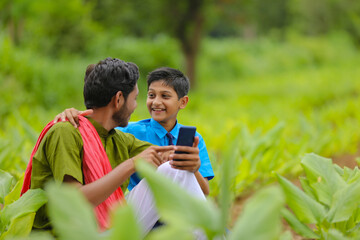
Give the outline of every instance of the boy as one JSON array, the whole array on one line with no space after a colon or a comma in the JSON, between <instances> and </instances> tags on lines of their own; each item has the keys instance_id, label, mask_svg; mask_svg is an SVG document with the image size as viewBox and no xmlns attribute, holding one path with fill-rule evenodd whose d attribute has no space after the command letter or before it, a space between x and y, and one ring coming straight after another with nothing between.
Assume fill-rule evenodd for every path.
<instances>
[{"instance_id":1,"label":"boy","mask_svg":"<svg viewBox=\"0 0 360 240\"><path fill-rule=\"evenodd\" d=\"M129 123L128 127L119 128L121 131L133 134L138 139L149 142L156 145L163 146L176 144L178 137L179 129L182 125L177 122L177 115L180 109L185 109L189 99L187 95L190 87L189 79L180 71L166 66L155 70L150 73L147 78L148 92L146 104L152 119L147 119L136 122ZM208 180L211 180L214 176L204 140L199 133L195 133L199 138L199 155L201 164L200 169L194 173L205 196L209 194L209 189ZM74 109L68 109L56 117L55 121L61 118L64 120L65 116L76 126L75 120L80 112ZM135 172L130 178L130 182L128 188L131 191L141 180ZM190 164L190 161L182 162L178 161L177 165L184 164ZM186 169L185 165L180 169Z\"/></svg>"},{"instance_id":2,"label":"boy","mask_svg":"<svg viewBox=\"0 0 360 240\"><path fill-rule=\"evenodd\" d=\"M182 125L176 121L179 110L185 108L189 100L187 95L190 87L189 79L179 70L167 67L163 67L155 70L150 73L147 78L148 93L146 105L152 119L147 119L136 122L129 123L128 127L119 128L121 131L133 134L138 139L157 145L161 146L172 145L168 143L176 144L178 137L179 129ZM195 133L199 138L199 153L201 164L199 171L194 173L205 195L209 195L209 189L208 180L212 179L214 175L209 158L204 140L199 133ZM128 188L130 190L139 183L140 179L136 173L131 176Z\"/></svg>"}]
</instances>

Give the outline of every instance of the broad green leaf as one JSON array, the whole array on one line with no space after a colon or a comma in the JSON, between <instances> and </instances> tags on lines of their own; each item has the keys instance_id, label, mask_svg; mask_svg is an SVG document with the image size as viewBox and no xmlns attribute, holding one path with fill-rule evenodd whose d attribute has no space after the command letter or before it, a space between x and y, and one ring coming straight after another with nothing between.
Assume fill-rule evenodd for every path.
<instances>
[{"instance_id":1,"label":"broad green leaf","mask_svg":"<svg viewBox=\"0 0 360 240\"><path fill-rule=\"evenodd\" d=\"M35 212L43 205L47 202L47 198L44 191L40 189L30 189L21 197L16 201L9 205L5 206L0 217L1 217L1 221L6 225L10 223L13 219Z\"/></svg>"},{"instance_id":2,"label":"broad green leaf","mask_svg":"<svg viewBox=\"0 0 360 240\"><path fill-rule=\"evenodd\" d=\"M329 240L351 240L351 239L345 236L339 231L336 229L329 229L327 233L323 231L323 233L324 239Z\"/></svg>"},{"instance_id":3,"label":"broad green leaf","mask_svg":"<svg viewBox=\"0 0 360 240\"><path fill-rule=\"evenodd\" d=\"M315 233L309 227L298 220L288 209L284 208L281 211L281 213L284 218L292 228L295 232L306 238L317 239L318 239L321 237Z\"/></svg>"},{"instance_id":4,"label":"broad green leaf","mask_svg":"<svg viewBox=\"0 0 360 240\"><path fill-rule=\"evenodd\" d=\"M348 185L343 189L339 190L334 196L334 200L329 211L327 216L327 220L332 223L336 222L347 221L354 213L358 213L356 211L359 206L360 198L360 182L355 182L349 185Z\"/></svg>"},{"instance_id":5,"label":"broad green leaf","mask_svg":"<svg viewBox=\"0 0 360 240\"><path fill-rule=\"evenodd\" d=\"M293 239L292 235L290 231L287 231L283 232L279 238L279 240L293 240Z\"/></svg>"},{"instance_id":6,"label":"broad green leaf","mask_svg":"<svg viewBox=\"0 0 360 240\"><path fill-rule=\"evenodd\" d=\"M286 198L287 203L299 220L305 223L321 223L325 216L325 208L319 203L310 197L286 179L279 175L277 175L280 184L284 191Z\"/></svg>"},{"instance_id":7,"label":"broad green leaf","mask_svg":"<svg viewBox=\"0 0 360 240\"><path fill-rule=\"evenodd\" d=\"M284 197L282 192L280 188L276 187L269 187L259 191L247 202L241 215L237 221L228 239L231 240L245 239L260 240L267 240L278 239L280 235L281 229L282 224L281 223L280 212L284 205Z\"/></svg>"},{"instance_id":8,"label":"broad green leaf","mask_svg":"<svg viewBox=\"0 0 360 240\"><path fill-rule=\"evenodd\" d=\"M219 202L221 213L221 217L220 221L221 227L225 231L229 216L229 211L231 206L232 198L231 188L234 183L233 181L236 177L237 173L236 163L240 157L239 150L239 140L235 140L232 144L228 145L230 149L235 149L235 151L226 151L227 155L223 158L227 160L222 162L221 167L221 171L219 175L220 177L220 187Z\"/></svg>"},{"instance_id":9,"label":"broad green leaf","mask_svg":"<svg viewBox=\"0 0 360 240\"><path fill-rule=\"evenodd\" d=\"M306 154L301 161L301 163L305 171L308 180L313 189L317 196L317 199L328 206L330 206L332 201L332 197L336 191L343 188L346 184L345 182L335 169L332 163L332 160L327 158L321 157L315 154Z\"/></svg>"},{"instance_id":10,"label":"broad green leaf","mask_svg":"<svg viewBox=\"0 0 360 240\"><path fill-rule=\"evenodd\" d=\"M113 222L111 230L111 238L109 238L113 240L124 239L129 239L133 240L142 239L141 232L141 230L138 223L133 210L130 205L126 205L124 206L120 206L116 211L113 218Z\"/></svg>"},{"instance_id":11,"label":"broad green leaf","mask_svg":"<svg viewBox=\"0 0 360 240\"><path fill-rule=\"evenodd\" d=\"M18 181L15 186L9 194L5 197L5 202L4 200L5 206L10 204L14 202L20 198L21 189L23 184L24 174Z\"/></svg>"},{"instance_id":12,"label":"broad green leaf","mask_svg":"<svg viewBox=\"0 0 360 240\"><path fill-rule=\"evenodd\" d=\"M6 232L1 235L0 240L7 239L12 236L21 237L25 237L29 235L32 229L32 227L36 212L33 213L30 213L14 219L13 220L8 228Z\"/></svg>"},{"instance_id":13,"label":"broad green leaf","mask_svg":"<svg viewBox=\"0 0 360 240\"><path fill-rule=\"evenodd\" d=\"M357 166L353 169L347 168L345 167L344 169L348 174L346 178L344 178L345 181L349 184L350 184L356 181L359 181L360 177L360 171Z\"/></svg>"},{"instance_id":14,"label":"broad green leaf","mask_svg":"<svg viewBox=\"0 0 360 240\"><path fill-rule=\"evenodd\" d=\"M168 226L164 227L159 227L159 228L152 231L145 237L145 240L167 240L171 239L182 240L191 240L195 239L194 234L181 228L181 226Z\"/></svg>"},{"instance_id":15,"label":"broad green leaf","mask_svg":"<svg viewBox=\"0 0 360 240\"><path fill-rule=\"evenodd\" d=\"M0 204L4 204L4 200L6 195L10 192L11 184L12 184L13 176L6 172L0 169Z\"/></svg>"},{"instance_id":16,"label":"broad green leaf","mask_svg":"<svg viewBox=\"0 0 360 240\"><path fill-rule=\"evenodd\" d=\"M333 165L336 172L341 176L345 175L344 174L344 169L339 166L340 165L335 164Z\"/></svg>"},{"instance_id":17,"label":"broad green leaf","mask_svg":"<svg viewBox=\"0 0 360 240\"><path fill-rule=\"evenodd\" d=\"M72 186L62 185L59 186L53 183L46 186L46 192L49 199L48 208L49 216L56 233L59 237L59 239L70 240L75 240L82 239L93 240L98 239L97 225L96 222L93 209L80 191Z\"/></svg>"},{"instance_id":18,"label":"broad green leaf","mask_svg":"<svg viewBox=\"0 0 360 240\"><path fill-rule=\"evenodd\" d=\"M55 240L54 236L48 231L44 232L46 231L42 231L36 232L38 231L32 231L28 237L27 236L26 240Z\"/></svg>"},{"instance_id":19,"label":"broad green leaf","mask_svg":"<svg viewBox=\"0 0 360 240\"><path fill-rule=\"evenodd\" d=\"M220 214L215 205L210 201L203 200L193 197L175 183L160 174L157 174L153 168L143 161L139 161L137 167L140 174L145 177L152 192L153 193L156 205L162 219L169 224L174 224L172 225L181 224L190 228L202 228L210 238L214 236L222 231L220 221Z\"/></svg>"},{"instance_id":20,"label":"broad green leaf","mask_svg":"<svg viewBox=\"0 0 360 240\"><path fill-rule=\"evenodd\" d=\"M302 189L305 190L303 191L314 199L316 199L316 196L314 190L310 187L308 179L307 179L303 177L299 177Z\"/></svg>"}]
</instances>

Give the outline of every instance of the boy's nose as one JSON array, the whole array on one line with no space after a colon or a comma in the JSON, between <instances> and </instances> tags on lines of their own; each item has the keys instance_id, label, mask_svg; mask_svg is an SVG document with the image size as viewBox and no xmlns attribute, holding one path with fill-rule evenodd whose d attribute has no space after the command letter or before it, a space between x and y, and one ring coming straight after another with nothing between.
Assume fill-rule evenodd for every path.
<instances>
[{"instance_id":1,"label":"boy's nose","mask_svg":"<svg viewBox=\"0 0 360 240\"><path fill-rule=\"evenodd\" d=\"M157 105L161 104L161 102L159 98L157 96L153 101L153 105Z\"/></svg>"}]
</instances>

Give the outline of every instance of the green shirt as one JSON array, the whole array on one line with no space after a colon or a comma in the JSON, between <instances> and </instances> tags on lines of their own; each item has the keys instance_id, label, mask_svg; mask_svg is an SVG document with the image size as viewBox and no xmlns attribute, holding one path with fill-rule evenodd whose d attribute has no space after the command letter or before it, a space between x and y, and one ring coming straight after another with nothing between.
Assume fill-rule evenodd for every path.
<instances>
[{"instance_id":1,"label":"green shirt","mask_svg":"<svg viewBox=\"0 0 360 240\"><path fill-rule=\"evenodd\" d=\"M31 178L31 188L44 188L44 185L50 180L54 180L59 182L63 181L65 175L71 176L81 183L84 183L82 170L83 148L83 142L79 130L75 128L68 122L60 122L51 127L42 140L36 153L33 158L33 163ZM138 140L132 135L113 129L108 131L98 123L92 119L88 118L95 128L99 135L111 165L113 168L129 158L137 155L151 145L150 143ZM34 223L34 228L49 228L50 226L46 213L46 205L37 212ZM128 180L121 185L123 192L127 188Z\"/></svg>"}]
</instances>

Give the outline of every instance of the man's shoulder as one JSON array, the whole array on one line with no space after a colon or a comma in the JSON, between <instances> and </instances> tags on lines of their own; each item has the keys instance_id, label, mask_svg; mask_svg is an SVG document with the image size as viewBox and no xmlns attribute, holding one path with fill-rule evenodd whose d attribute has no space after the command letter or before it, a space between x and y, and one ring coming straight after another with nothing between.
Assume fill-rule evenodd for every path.
<instances>
[{"instance_id":1,"label":"man's shoulder","mask_svg":"<svg viewBox=\"0 0 360 240\"><path fill-rule=\"evenodd\" d=\"M70 122L66 121L67 122L60 122L55 124L48 130L48 134L73 134L80 135L80 133L77 128L74 127Z\"/></svg>"}]
</instances>

